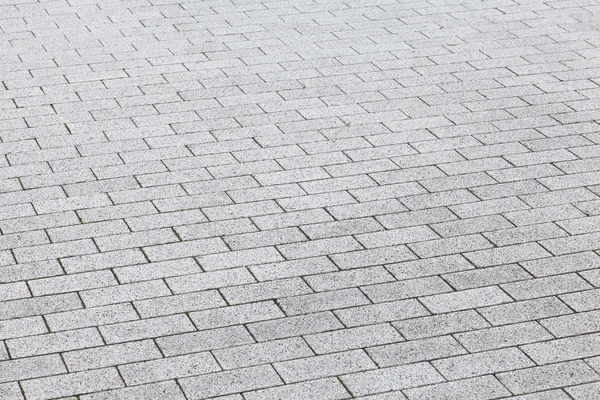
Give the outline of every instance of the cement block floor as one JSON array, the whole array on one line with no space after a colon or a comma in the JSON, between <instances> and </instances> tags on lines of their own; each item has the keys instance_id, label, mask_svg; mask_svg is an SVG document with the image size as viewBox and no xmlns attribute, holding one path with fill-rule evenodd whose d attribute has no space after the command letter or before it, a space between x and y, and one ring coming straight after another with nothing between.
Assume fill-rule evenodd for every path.
<instances>
[{"instance_id":1,"label":"cement block floor","mask_svg":"<svg viewBox=\"0 0 600 400\"><path fill-rule=\"evenodd\" d=\"M2 0L0 9L0 400L32 399L133 400L399 399L600 399L600 0Z\"/></svg>"}]
</instances>

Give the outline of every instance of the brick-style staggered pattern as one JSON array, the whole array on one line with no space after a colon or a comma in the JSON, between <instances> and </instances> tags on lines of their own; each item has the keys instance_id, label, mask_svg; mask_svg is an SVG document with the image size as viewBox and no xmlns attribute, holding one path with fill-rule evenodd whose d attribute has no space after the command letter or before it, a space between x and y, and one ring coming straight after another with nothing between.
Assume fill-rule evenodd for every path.
<instances>
[{"instance_id":1,"label":"brick-style staggered pattern","mask_svg":"<svg viewBox=\"0 0 600 400\"><path fill-rule=\"evenodd\" d=\"M0 5L0 399L165 400L369 399L373 400L600 399L600 0L7 0Z\"/></svg>"}]
</instances>

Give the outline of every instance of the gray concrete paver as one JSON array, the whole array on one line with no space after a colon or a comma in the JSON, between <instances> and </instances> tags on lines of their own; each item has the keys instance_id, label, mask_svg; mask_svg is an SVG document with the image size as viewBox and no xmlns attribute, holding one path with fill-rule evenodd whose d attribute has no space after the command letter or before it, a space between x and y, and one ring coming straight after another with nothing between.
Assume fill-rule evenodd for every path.
<instances>
[{"instance_id":1,"label":"gray concrete paver","mask_svg":"<svg viewBox=\"0 0 600 400\"><path fill-rule=\"evenodd\" d=\"M0 400L57 399L236 399L596 399L600 385L600 137L599 0L351 0L11 0L0 4Z\"/></svg>"}]
</instances>

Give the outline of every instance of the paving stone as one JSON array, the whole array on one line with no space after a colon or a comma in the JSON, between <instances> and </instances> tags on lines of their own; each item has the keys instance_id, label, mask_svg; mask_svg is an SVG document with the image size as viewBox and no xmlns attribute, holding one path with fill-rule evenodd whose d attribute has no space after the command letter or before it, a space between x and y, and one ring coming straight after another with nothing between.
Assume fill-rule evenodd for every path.
<instances>
[{"instance_id":1,"label":"paving stone","mask_svg":"<svg viewBox=\"0 0 600 400\"><path fill-rule=\"evenodd\" d=\"M168 287L176 294L192 292L238 285L250 283L254 282L255 280L251 273L245 268L234 268L225 270L205 272L197 274L174 277L166 279ZM162 283L164 281L158 281Z\"/></svg>"},{"instance_id":2,"label":"paving stone","mask_svg":"<svg viewBox=\"0 0 600 400\"><path fill-rule=\"evenodd\" d=\"M383 367L425 361L467 353L463 347L454 339L450 336L441 336L439 337L418 340L414 340L393 344L379 346L367 349L368 354L373 358L378 365Z\"/></svg>"},{"instance_id":3,"label":"paving stone","mask_svg":"<svg viewBox=\"0 0 600 400\"><path fill-rule=\"evenodd\" d=\"M303 340L299 338L290 338L255 344L246 345L216 350L213 353L221 366L225 369L233 369L300 358L308 357L314 354Z\"/></svg>"},{"instance_id":4,"label":"paving stone","mask_svg":"<svg viewBox=\"0 0 600 400\"><path fill-rule=\"evenodd\" d=\"M586 291L562 295L560 299L569 306L576 311L587 311L599 308L600 304L600 292L597 288L592 290Z\"/></svg>"},{"instance_id":5,"label":"paving stone","mask_svg":"<svg viewBox=\"0 0 600 400\"><path fill-rule=\"evenodd\" d=\"M410 400L417 399L421 400L430 399L454 399L458 398L465 399L494 399L502 397L509 396L510 392L495 378L491 376L473 378L452 382L441 383L417 388L407 389L405 392Z\"/></svg>"},{"instance_id":6,"label":"paving stone","mask_svg":"<svg viewBox=\"0 0 600 400\"><path fill-rule=\"evenodd\" d=\"M72 395L88 393L123 387L124 385L116 369L111 368L90 371L59 375L52 377L32 379L22 383L24 392L26 397L34 399L48 399Z\"/></svg>"},{"instance_id":7,"label":"paving stone","mask_svg":"<svg viewBox=\"0 0 600 400\"><path fill-rule=\"evenodd\" d=\"M542 276L555 275L589 269L594 269L600 267L600 256L591 252L585 252L576 254L553 257L554 258L527 261L522 263L522 266L535 276L540 277Z\"/></svg>"},{"instance_id":8,"label":"paving stone","mask_svg":"<svg viewBox=\"0 0 600 400\"><path fill-rule=\"evenodd\" d=\"M543 391L535 393L517 396L513 396L513 398L521 400L564 400L569 399L569 395L568 395L562 390L550 390L546 391Z\"/></svg>"},{"instance_id":9,"label":"paving stone","mask_svg":"<svg viewBox=\"0 0 600 400\"><path fill-rule=\"evenodd\" d=\"M472 354L456 356L434 361L432 363L437 370L445 377L450 380L454 380L490 374L535 366L535 364L522 352L515 348L509 348L507 349L493 350Z\"/></svg>"},{"instance_id":10,"label":"paving stone","mask_svg":"<svg viewBox=\"0 0 600 400\"><path fill-rule=\"evenodd\" d=\"M336 311L335 314L345 325L350 327L367 325L406 319L421 316L430 315L429 311L420 303L414 299L408 300L401 300L357 307Z\"/></svg>"},{"instance_id":11,"label":"paving stone","mask_svg":"<svg viewBox=\"0 0 600 400\"><path fill-rule=\"evenodd\" d=\"M560 315L569 314L572 312L565 304L555 297L545 297L536 299L519 301L511 303L481 308L477 310L483 317L493 325L504 325L532 320Z\"/></svg>"},{"instance_id":12,"label":"paving stone","mask_svg":"<svg viewBox=\"0 0 600 400\"><path fill-rule=\"evenodd\" d=\"M139 319L139 317L134 308L129 303L120 303L120 304L70 311L55 313L45 316L45 320L48 327L55 332L90 327Z\"/></svg>"},{"instance_id":13,"label":"paving stone","mask_svg":"<svg viewBox=\"0 0 600 400\"><path fill-rule=\"evenodd\" d=\"M222 306L226 303L218 292L214 291L200 292L155 298L143 300L135 301L134 304L136 310L142 318L147 318L166 315L212 308L216 308Z\"/></svg>"},{"instance_id":14,"label":"paving stone","mask_svg":"<svg viewBox=\"0 0 600 400\"><path fill-rule=\"evenodd\" d=\"M598 390L598 382L593 382L595 383L583 384L564 389L575 399L578 400L580 399L593 398L596 394Z\"/></svg>"},{"instance_id":15,"label":"paving stone","mask_svg":"<svg viewBox=\"0 0 600 400\"><path fill-rule=\"evenodd\" d=\"M165 381L167 382L162 382L136 386L99 392L81 396L82 399L89 400L114 400L124 398L135 400L143 400L155 398L167 398L175 400L181 400L186 399L180 389L174 381Z\"/></svg>"},{"instance_id":16,"label":"paving stone","mask_svg":"<svg viewBox=\"0 0 600 400\"><path fill-rule=\"evenodd\" d=\"M491 286L489 287L465 290L458 292L439 294L424 298L421 300L428 309L435 313L440 313L463 310L471 308L480 307L509 302L513 300L497 287Z\"/></svg>"},{"instance_id":17,"label":"paving stone","mask_svg":"<svg viewBox=\"0 0 600 400\"><path fill-rule=\"evenodd\" d=\"M279 399L283 398L292 400L295 399L314 399L314 400L327 398L333 400L350 398L349 394L338 380L334 378L323 379L282 386L245 393L244 396L250 400L256 400Z\"/></svg>"},{"instance_id":18,"label":"paving stone","mask_svg":"<svg viewBox=\"0 0 600 400\"><path fill-rule=\"evenodd\" d=\"M499 374L498 378L513 394L521 394L573 385L585 383L597 380L598 375L582 361L573 361L569 362L537 367Z\"/></svg>"},{"instance_id":19,"label":"paving stone","mask_svg":"<svg viewBox=\"0 0 600 400\"><path fill-rule=\"evenodd\" d=\"M66 367L58 354L32 357L20 359L4 361L0 362L0 382L4 383L8 382L61 374L66 373Z\"/></svg>"},{"instance_id":20,"label":"paving stone","mask_svg":"<svg viewBox=\"0 0 600 400\"><path fill-rule=\"evenodd\" d=\"M428 363L420 363L386 368L371 371L360 372L340 377L351 392L356 395L362 395L395 390L407 389L413 387L436 383L445 381Z\"/></svg>"},{"instance_id":21,"label":"paving stone","mask_svg":"<svg viewBox=\"0 0 600 400\"><path fill-rule=\"evenodd\" d=\"M187 316L180 314L175 315L135 321L118 323L101 327L101 332L107 343L115 343L149 338L153 338L166 335L192 331L195 328Z\"/></svg>"},{"instance_id":22,"label":"paving stone","mask_svg":"<svg viewBox=\"0 0 600 400\"><path fill-rule=\"evenodd\" d=\"M592 311L582 312L576 314L560 316L545 319L540 321L546 329L552 333L556 337L563 337L599 331L598 326L599 324L597 319L600 313L596 310Z\"/></svg>"},{"instance_id":23,"label":"paving stone","mask_svg":"<svg viewBox=\"0 0 600 400\"><path fill-rule=\"evenodd\" d=\"M424 296L452 291L451 287L447 285L444 281L437 277L428 277L424 278L372 285L361 288L364 293L375 303Z\"/></svg>"},{"instance_id":24,"label":"paving stone","mask_svg":"<svg viewBox=\"0 0 600 400\"><path fill-rule=\"evenodd\" d=\"M181 385L188 398L193 399L200 399L222 395L259 389L272 386L276 386L283 383L277 374L271 366L260 366L242 369L186 378L180 380Z\"/></svg>"},{"instance_id":25,"label":"paving stone","mask_svg":"<svg viewBox=\"0 0 600 400\"><path fill-rule=\"evenodd\" d=\"M588 283L577 275L573 274L567 274L550 277L539 278L518 282L509 283L502 285L502 288L513 297L519 300L546 296L560 294L567 292L573 292L592 288Z\"/></svg>"},{"instance_id":26,"label":"paving stone","mask_svg":"<svg viewBox=\"0 0 600 400\"><path fill-rule=\"evenodd\" d=\"M12 355L15 358L54 353L70 350L86 348L102 345L103 341L96 328L87 328L85 329L73 330L69 331L32 336L20 338L9 339L6 344Z\"/></svg>"},{"instance_id":27,"label":"paving stone","mask_svg":"<svg viewBox=\"0 0 600 400\"><path fill-rule=\"evenodd\" d=\"M393 281L394 277L384 268L379 266L350 270L333 272L329 272L321 270L318 274L312 274L303 278L314 291L326 291L374 284Z\"/></svg>"},{"instance_id":28,"label":"paving stone","mask_svg":"<svg viewBox=\"0 0 600 400\"><path fill-rule=\"evenodd\" d=\"M107 367L159 358L163 357L158 348L152 340L143 340L141 341L129 342L86 349L71 351L63 353L63 360L71 372L89 370L100 368Z\"/></svg>"},{"instance_id":29,"label":"paving stone","mask_svg":"<svg viewBox=\"0 0 600 400\"><path fill-rule=\"evenodd\" d=\"M288 315L295 315L326 310L347 308L371 303L359 289L342 289L344 290L331 291L315 294L311 294L289 297L279 300L279 304L283 311Z\"/></svg>"},{"instance_id":30,"label":"paving stone","mask_svg":"<svg viewBox=\"0 0 600 400\"><path fill-rule=\"evenodd\" d=\"M393 323L394 327L407 339L417 339L456 333L486 328L490 326L489 323L473 310L460 311L437 315L409 319L398 321Z\"/></svg>"},{"instance_id":31,"label":"paving stone","mask_svg":"<svg viewBox=\"0 0 600 400\"><path fill-rule=\"evenodd\" d=\"M12 400L19 400L24 399L21 389L17 382L13 382L0 385L0 393L1 399Z\"/></svg>"},{"instance_id":32,"label":"paving stone","mask_svg":"<svg viewBox=\"0 0 600 400\"><path fill-rule=\"evenodd\" d=\"M155 341L165 356L182 355L203 351L222 348L251 343L255 342L253 338L243 326L231 327L179 334L159 338Z\"/></svg>"},{"instance_id":33,"label":"paving stone","mask_svg":"<svg viewBox=\"0 0 600 400\"><path fill-rule=\"evenodd\" d=\"M598 347L597 343L600 338L599 334L586 335L547 341L547 342L525 345L521 347L524 352L539 365L551 363L571 360L598 355Z\"/></svg>"},{"instance_id":34,"label":"paving stone","mask_svg":"<svg viewBox=\"0 0 600 400\"><path fill-rule=\"evenodd\" d=\"M200 375L222 370L221 369L215 359L210 353L206 352L166 358L135 363L119 366L119 371L126 384L130 385L134 385L190 376Z\"/></svg>"},{"instance_id":35,"label":"paving stone","mask_svg":"<svg viewBox=\"0 0 600 400\"><path fill-rule=\"evenodd\" d=\"M309 358L279 362L272 364L278 373L286 383L291 383L324 377L333 376L372 369L376 367L376 365L363 350L353 350L349 351L317 356Z\"/></svg>"},{"instance_id":36,"label":"paving stone","mask_svg":"<svg viewBox=\"0 0 600 400\"><path fill-rule=\"evenodd\" d=\"M370 325L362 327L344 329L310 335L306 335L304 338L311 348L318 354L341 351L390 343L404 340L402 336L388 324L381 324L377 325Z\"/></svg>"},{"instance_id":37,"label":"paving stone","mask_svg":"<svg viewBox=\"0 0 600 400\"><path fill-rule=\"evenodd\" d=\"M522 323L490 328L475 331L459 333L455 335L456 339L467 349L471 352L489 350L523 344L552 339L552 335L537 322L526 322Z\"/></svg>"},{"instance_id":38,"label":"paving stone","mask_svg":"<svg viewBox=\"0 0 600 400\"><path fill-rule=\"evenodd\" d=\"M149 280L135 283L112 286L104 288L94 289L81 292L81 296L85 305L89 307L94 307L112 304L141 299L170 295L171 293L168 288L162 280Z\"/></svg>"}]
</instances>

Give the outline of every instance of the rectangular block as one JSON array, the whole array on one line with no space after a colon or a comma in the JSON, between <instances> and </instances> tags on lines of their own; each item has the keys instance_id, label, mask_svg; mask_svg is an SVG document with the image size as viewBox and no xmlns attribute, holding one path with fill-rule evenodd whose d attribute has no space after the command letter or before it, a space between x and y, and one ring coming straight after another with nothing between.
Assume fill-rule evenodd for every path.
<instances>
[{"instance_id":1,"label":"rectangular block","mask_svg":"<svg viewBox=\"0 0 600 400\"><path fill-rule=\"evenodd\" d=\"M482 216L471 218L467 218L456 221L445 222L432 225L432 229L438 233L443 237L451 237L493 231L505 228L509 228L513 226L508 220L499 215L491 215L489 216Z\"/></svg>"},{"instance_id":2,"label":"rectangular block","mask_svg":"<svg viewBox=\"0 0 600 400\"><path fill-rule=\"evenodd\" d=\"M435 313L440 313L463 310L473 308L505 303L513 301L510 297L497 287L491 286L488 287L464 290L456 292L440 294L426 297L421 300L429 310Z\"/></svg>"},{"instance_id":3,"label":"rectangular block","mask_svg":"<svg viewBox=\"0 0 600 400\"><path fill-rule=\"evenodd\" d=\"M114 273L122 284L147 280L162 279L178 276L195 274L203 272L200 266L193 258L185 258L181 259L164 261L150 263L136 264L124 267L113 268Z\"/></svg>"},{"instance_id":4,"label":"rectangular block","mask_svg":"<svg viewBox=\"0 0 600 400\"><path fill-rule=\"evenodd\" d=\"M3 319L7 319L43 315L55 312L73 310L83 308L80 298L76 293L70 293L66 294L62 294L39 297L15 300L11 301L5 301L0 303L0 314Z\"/></svg>"},{"instance_id":5,"label":"rectangular block","mask_svg":"<svg viewBox=\"0 0 600 400\"><path fill-rule=\"evenodd\" d=\"M451 292L453 289L449 286L441 278L437 277L428 277L396 282L384 283L362 287L361 289L369 298L373 302L378 303L388 301L399 300L414 297L418 297L441 293Z\"/></svg>"},{"instance_id":6,"label":"rectangular block","mask_svg":"<svg viewBox=\"0 0 600 400\"><path fill-rule=\"evenodd\" d=\"M25 263L52 259L73 256L90 254L99 252L94 243L89 239L84 239L75 241L47 244L42 244L31 247L25 247L14 249L15 257L19 263Z\"/></svg>"},{"instance_id":7,"label":"rectangular block","mask_svg":"<svg viewBox=\"0 0 600 400\"><path fill-rule=\"evenodd\" d=\"M535 365L523 352L516 348L508 348L506 349L494 350L448 358L431 362L437 370L445 377L450 380L454 380L473 377L535 366Z\"/></svg>"},{"instance_id":8,"label":"rectangular block","mask_svg":"<svg viewBox=\"0 0 600 400\"><path fill-rule=\"evenodd\" d=\"M234 306L217 308L189 313L192 320L198 326L202 329L208 329L260 321L279 318L285 316L280 308L272 301L266 301L264 302L252 303Z\"/></svg>"},{"instance_id":9,"label":"rectangular block","mask_svg":"<svg viewBox=\"0 0 600 400\"><path fill-rule=\"evenodd\" d=\"M593 310L595 311L581 312L574 314L554 317L542 320L540 322L544 327L556 337L563 337L588 333L591 333L600 331L600 321L599 323L600 310Z\"/></svg>"},{"instance_id":10,"label":"rectangular block","mask_svg":"<svg viewBox=\"0 0 600 400\"><path fill-rule=\"evenodd\" d=\"M562 362L587 357L597 356L600 352L600 347L598 343L600 340L600 334L592 334L548 341L541 343L535 343L522 346L521 349L532 359L539 365L558 362Z\"/></svg>"},{"instance_id":11,"label":"rectangular block","mask_svg":"<svg viewBox=\"0 0 600 400\"><path fill-rule=\"evenodd\" d=\"M449 255L411 261L406 261L385 266L398 280L402 280L436 275L458 271L472 270L476 268L461 255Z\"/></svg>"},{"instance_id":12,"label":"rectangular block","mask_svg":"<svg viewBox=\"0 0 600 400\"><path fill-rule=\"evenodd\" d=\"M520 301L488 307L478 309L478 312L488 321L493 325L504 325L513 323L522 322L555 316L569 314L572 312L565 304L555 297L545 297L543 298Z\"/></svg>"},{"instance_id":13,"label":"rectangular block","mask_svg":"<svg viewBox=\"0 0 600 400\"><path fill-rule=\"evenodd\" d=\"M156 341L163 354L167 356L171 356L182 355L209 350L232 347L256 342L243 326L235 326L235 327L215 329L169 336L157 339Z\"/></svg>"},{"instance_id":14,"label":"rectangular block","mask_svg":"<svg viewBox=\"0 0 600 400\"><path fill-rule=\"evenodd\" d=\"M378 325L370 325L362 327L349 328L309 335L305 336L304 338L311 348L318 354L350 350L402 341L402 336L388 324L380 324Z\"/></svg>"},{"instance_id":15,"label":"rectangular block","mask_svg":"<svg viewBox=\"0 0 600 400\"><path fill-rule=\"evenodd\" d=\"M287 278L309 275L315 276L319 276L328 272L339 270L327 257L315 257L313 258L308 258L261 265L250 266L249 268L253 275L260 281L264 281Z\"/></svg>"},{"instance_id":16,"label":"rectangular block","mask_svg":"<svg viewBox=\"0 0 600 400\"><path fill-rule=\"evenodd\" d=\"M521 394L585 383L597 380L599 375L595 372L582 361L573 361L569 362L561 363L502 373L498 375L498 379L515 394Z\"/></svg>"},{"instance_id":17,"label":"rectangular block","mask_svg":"<svg viewBox=\"0 0 600 400\"><path fill-rule=\"evenodd\" d=\"M485 267L524 261L552 256L552 255L537 243L526 243L489 249L470 252L465 254L466 257L478 267Z\"/></svg>"},{"instance_id":18,"label":"rectangular block","mask_svg":"<svg viewBox=\"0 0 600 400\"><path fill-rule=\"evenodd\" d=\"M469 332L459 333L455 335L456 339L470 352L483 351L541 341L552 339L552 335L537 322L527 322L517 324L490 328Z\"/></svg>"},{"instance_id":19,"label":"rectangular block","mask_svg":"<svg viewBox=\"0 0 600 400\"><path fill-rule=\"evenodd\" d=\"M163 382L111 390L81 396L82 399L87 400L116 400L126 398L130 400L141 400L157 398L167 398L173 400L184 400L185 398L180 389L174 381Z\"/></svg>"},{"instance_id":20,"label":"rectangular block","mask_svg":"<svg viewBox=\"0 0 600 400\"><path fill-rule=\"evenodd\" d=\"M600 308L600 289L591 290L568 294L560 296L560 299L566 304L576 311L587 311L595 309Z\"/></svg>"},{"instance_id":21,"label":"rectangular block","mask_svg":"<svg viewBox=\"0 0 600 400\"><path fill-rule=\"evenodd\" d=\"M313 352L301 338L290 338L240 346L229 348L214 350L213 353L221 366L225 369L235 369L263 364L313 356Z\"/></svg>"},{"instance_id":22,"label":"rectangular block","mask_svg":"<svg viewBox=\"0 0 600 400\"><path fill-rule=\"evenodd\" d=\"M454 288L460 290L475 288L500 284L508 282L530 279L531 275L518 265L510 264L500 266L477 269L453 273L442 275L442 278Z\"/></svg>"},{"instance_id":23,"label":"rectangular block","mask_svg":"<svg viewBox=\"0 0 600 400\"><path fill-rule=\"evenodd\" d=\"M368 370L377 368L376 365L363 350L352 350L350 351L317 356L295 360L279 362L273 364L274 368L286 383L292 383L325 377Z\"/></svg>"},{"instance_id":24,"label":"rectangular block","mask_svg":"<svg viewBox=\"0 0 600 400\"><path fill-rule=\"evenodd\" d=\"M188 398L192 400L199 400L204 398L224 395L259 389L279 385L283 383L272 366L261 366L222 372L180 379L180 383Z\"/></svg>"},{"instance_id":25,"label":"rectangular block","mask_svg":"<svg viewBox=\"0 0 600 400\"><path fill-rule=\"evenodd\" d=\"M529 299L561 294L576 291L584 290L593 288L589 284L578 275L574 274L561 275L541 278L503 284L501 287L514 298L518 300Z\"/></svg>"},{"instance_id":26,"label":"rectangular block","mask_svg":"<svg viewBox=\"0 0 600 400\"><path fill-rule=\"evenodd\" d=\"M34 296L39 296L92 289L113 286L119 284L110 271L104 270L68 275L64 275L53 277L33 280L28 283Z\"/></svg>"},{"instance_id":27,"label":"rectangular block","mask_svg":"<svg viewBox=\"0 0 600 400\"><path fill-rule=\"evenodd\" d=\"M178 315L168 316L142 320L126 322L110 325L102 326L99 328L105 340L109 344L141 339L152 338L186 332L194 331L195 328L187 316L180 314Z\"/></svg>"},{"instance_id":28,"label":"rectangular block","mask_svg":"<svg viewBox=\"0 0 600 400\"><path fill-rule=\"evenodd\" d=\"M379 369L371 371L360 372L348 375L342 376L341 379L351 392L355 395L363 395L379 393L394 390L401 390L424 385L442 382L445 381L440 374L428 363L418 363L405 366L399 366Z\"/></svg>"},{"instance_id":29,"label":"rectangular block","mask_svg":"<svg viewBox=\"0 0 600 400\"><path fill-rule=\"evenodd\" d=\"M197 274L170 278L166 280L169 287L175 294L186 293L211 289L216 289L245 284L254 283L255 279L249 271L245 268L233 268L233 269L205 272Z\"/></svg>"},{"instance_id":30,"label":"rectangular block","mask_svg":"<svg viewBox=\"0 0 600 400\"><path fill-rule=\"evenodd\" d=\"M395 213L399 213L408 210L397 199L387 199L385 200L367 201L363 201L359 203L328 207L327 210L336 220L344 220L364 217L381 216L392 217ZM314 221L317 222L324 222L322 221Z\"/></svg>"},{"instance_id":31,"label":"rectangular block","mask_svg":"<svg viewBox=\"0 0 600 400\"><path fill-rule=\"evenodd\" d=\"M49 330L43 320L39 315L34 317L20 318L16 319L4 320L0 325L0 340L2 340L20 337L32 335L37 335L45 333Z\"/></svg>"},{"instance_id":32,"label":"rectangular block","mask_svg":"<svg viewBox=\"0 0 600 400\"><path fill-rule=\"evenodd\" d=\"M447 399L456 398L465 399L469 398L478 399L495 399L507 396L510 396L510 392L493 376L480 377L467 379L454 382L447 382L404 390L410 399Z\"/></svg>"},{"instance_id":33,"label":"rectangular block","mask_svg":"<svg viewBox=\"0 0 600 400\"><path fill-rule=\"evenodd\" d=\"M432 360L464 354L466 354L466 350L451 336L442 336L438 337L430 338L373 347L366 350L370 356L380 367L387 367L392 366Z\"/></svg>"},{"instance_id":34,"label":"rectangular block","mask_svg":"<svg viewBox=\"0 0 600 400\"><path fill-rule=\"evenodd\" d=\"M64 364L58 354L49 355L12 360L0 362L0 383L37 378L53 375L63 374L67 372ZM0 390L0 394L3 394L2 390Z\"/></svg>"},{"instance_id":35,"label":"rectangular block","mask_svg":"<svg viewBox=\"0 0 600 400\"><path fill-rule=\"evenodd\" d=\"M40 378L26 381L22 383L25 396L32 399L38 400L42 400L101 391L123 387L124 385L115 367L96 370L66 374L44 378Z\"/></svg>"},{"instance_id":36,"label":"rectangular block","mask_svg":"<svg viewBox=\"0 0 600 400\"><path fill-rule=\"evenodd\" d=\"M50 329L55 332L102 325L127 321L135 320L139 318L131 304L125 303L120 304L76 310L50 314L45 316L46 321Z\"/></svg>"},{"instance_id":37,"label":"rectangular block","mask_svg":"<svg viewBox=\"0 0 600 400\"><path fill-rule=\"evenodd\" d=\"M168 288L162 280L154 280L135 283L112 286L104 288L87 290L79 293L86 307L95 307L112 304L147 298L166 296L171 294Z\"/></svg>"},{"instance_id":38,"label":"rectangular block","mask_svg":"<svg viewBox=\"0 0 600 400\"><path fill-rule=\"evenodd\" d=\"M16 358L60 352L70 350L86 348L102 345L103 341L96 328L86 328L77 330L55 333L50 333L41 335L18 338L8 340L7 344L12 356Z\"/></svg>"},{"instance_id":39,"label":"rectangular block","mask_svg":"<svg viewBox=\"0 0 600 400\"><path fill-rule=\"evenodd\" d=\"M472 309L467 311L460 311L443 314L403 320L393 322L393 326L407 339L417 339L457 333L486 328L491 326L488 322Z\"/></svg>"},{"instance_id":40,"label":"rectangular block","mask_svg":"<svg viewBox=\"0 0 600 400\"><path fill-rule=\"evenodd\" d=\"M61 262L64 268L67 273L74 273L106 269L135 264L146 263L147 261L143 253L138 249L127 249L111 252L99 253L80 256L69 257L61 259Z\"/></svg>"},{"instance_id":41,"label":"rectangular block","mask_svg":"<svg viewBox=\"0 0 600 400\"><path fill-rule=\"evenodd\" d=\"M283 318L271 321L257 322L249 324L248 328L254 337L259 341L265 341L308 334L321 332L329 330L342 328L342 326L338 319L330 312L323 312L311 314Z\"/></svg>"},{"instance_id":42,"label":"rectangular block","mask_svg":"<svg viewBox=\"0 0 600 400\"><path fill-rule=\"evenodd\" d=\"M222 252L215 254L203 255L198 257L197 260L204 270L210 271L229 268L249 266L281 261L285 260L279 251L274 247L261 247L261 248Z\"/></svg>"},{"instance_id":43,"label":"rectangular block","mask_svg":"<svg viewBox=\"0 0 600 400\"><path fill-rule=\"evenodd\" d=\"M347 236L337 238L313 240L308 242L283 245L276 246L277 248L286 259L293 259L326 255L334 253L342 253L356 250L360 250L363 248L353 237Z\"/></svg>"},{"instance_id":44,"label":"rectangular block","mask_svg":"<svg viewBox=\"0 0 600 400\"><path fill-rule=\"evenodd\" d=\"M203 239L165 244L161 244L153 246L145 247L144 251L147 255L150 261L161 261L181 258L192 257L229 251L224 242L219 238L211 238L209 239Z\"/></svg>"},{"instance_id":45,"label":"rectangular block","mask_svg":"<svg viewBox=\"0 0 600 400\"><path fill-rule=\"evenodd\" d=\"M591 252L584 252L582 253L572 254L523 262L522 266L536 277L541 277L579 271L584 270L600 268L600 256Z\"/></svg>"},{"instance_id":46,"label":"rectangular block","mask_svg":"<svg viewBox=\"0 0 600 400\"><path fill-rule=\"evenodd\" d=\"M434 257L471 251L490 248L493 245L481 235L476 234L474 235L466 235L457 237L440 239L410 244L407 246L420 257Z\"/></svg>"},{"instance_id":47,"label":"rectangular block","mask_svg":"<svg viewBox=\"0 0 600 400\"><path fill-rule=\"evenodd\" d=\"M220 307L226 305L226 303L217 291L205 291L200 292L154 298L134 301L135 308L142 318L149 318L166 315L183 313L200 310Z\"/></svg>"},{"instance_id":48,"label":"rectangular block","mask_svg":"<svg viewBox=\"0 0 600 400\"><path fill-rule=\"evenodd\" d=\"M417 258L406 246L400 245L394 247L363 250L346 252L347 253L334 254L330 257L337 266L342 269L348 269L359 268L383 264L390 264Z\"/></svg>"},{"instance_id":49,"label":"rectangular block","mask_svg":"<svg viewBox=\"0 0 600 400\"><path fill-rule=\"evenodd\" d=\"M276 298L299 295L313 292L300 278L292 278L287 280L280 280L257 283L221 289L221 293L230 304L238 304L252 302L256 302Z\"/></svg>"},{"instance_id":50,"label":"rectangular block","mask_svg":"<svg viewBox=\"0 0 600 400\"><path fill-rule=\"evenodd\" d=\"M122 364L144 361L154 359L161 358L162 356L158 348L151 339L141 341L129 342L120 344L108 345L86 349L70 351L63 353L63 358L70 371L74 372L116 366Z\"/></svg>"},{"instance_id":51,"label":"rectangular block","mask_svg":"<svg viewBox=\"0 0 600 400\"><path fill-rule=\"evenodd\" d=\"M179 240L172 230L166 228L162 229L150 230L142 232L133 232L95 238L95 242L100 250L102 252L126 249L131 248L165 244L166 243L178 242Z\"/></svg>"},{"instance_id":52,"label":"rectangular block","mask_svg":"<svg viewBox=\"0 0 600 400\"><path fill-rule=\"evenodd\" d=\"M430 227L423 226L413 227L386 230L381 232L368 233L356 235L356 239L366 248L384 247L404 244L408 243L426 241L440 238Z\"/></svg>"},{"instance_id":53,"label":"rectangular block","mask_svg":"<svg viewBox=\"0 0 600 400\"><path fill-rule=\"evenodd\" d=\"M333 377L311 381L292 384L254 391L245 393L244 396L249 400L263 400L288 399L312 399L316 400L321 399L329 399L333 400L350 398L350 395L339 381Z\"/></svg>"},{"instance_id":54,"label":"rectangular block","mask_svg":"<svg viewBox=\"0 0 600 400\"><path fill-rule=\"evenodd\" d=\"M306 241L307 239L305 235L298 228L292 227L294 228L286 228L261 232L246 233L227 236L223 239L232 250L239 250L277 245L282 244Z\"/></svg>"},{"instance_id":55,"label":"rectangular block","mask_svg":"<svg viewBox=\"0 0 600 400\"><path fill-rule=\"evenodd\" d=\"M297 296L281 299L279 301L280 306L287 315L295 315L313 312L323 311L362 305L371 303L358 289L346 289L348 290L331 291L322 293Z\"/></svg>"},{"instance_id":56,"label":"rectangular block","mask_svg":"<svg viewBox=\"0 0 600 400\"><path fill-rule=\"evenodd\" d=\"M367 325L393 321L417 317L421 316L430 315L429 311L420 303L414 298L409 300L404 300L368 305L341 310L337 310L335 314L346 326L350 327Z\"/></svg>"},{"instance_id":57,"label":"rectangular block","mask_svg":"<svg viewBox=\"0 0 600 400\"><path fill-rule=\"evenodd\" d=\"M133 385L148 383L176 378L206 374L212 372L221 371L221 369L212 355L208 352L171 357L135 363L119 366L119 370L126 384Z\"/></svg>"}]
</instances>

